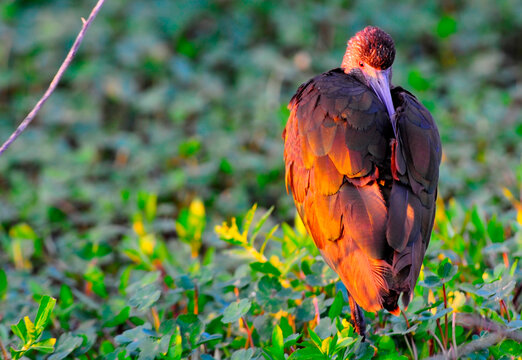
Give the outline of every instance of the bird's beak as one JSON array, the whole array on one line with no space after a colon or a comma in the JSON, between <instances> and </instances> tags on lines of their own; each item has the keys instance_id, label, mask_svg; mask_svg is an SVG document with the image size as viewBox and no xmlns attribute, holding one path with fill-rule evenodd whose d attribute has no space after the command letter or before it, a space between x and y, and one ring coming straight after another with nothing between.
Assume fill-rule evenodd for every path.
<instances>
[{"instance_id":1,"label":"bird's beak","mask_svg":"<svg viewBox=\"0 0 522 360\"><path fill-rule=\"evenodd\" d=\"M395 112L391 96L390 87L391 68L384 70L379 70L372 67L368 65L366 65L363 72L369 84L373 89L378 96L382 103L385 105L390 117L393 123L393 115Z\"/></svg>"}]
</instances>

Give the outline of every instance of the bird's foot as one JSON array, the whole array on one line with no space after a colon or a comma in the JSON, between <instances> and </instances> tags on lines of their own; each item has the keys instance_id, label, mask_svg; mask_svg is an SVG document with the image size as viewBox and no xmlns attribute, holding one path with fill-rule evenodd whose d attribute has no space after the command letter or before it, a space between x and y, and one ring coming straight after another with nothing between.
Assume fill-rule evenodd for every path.
<instances>
[{"instance_id":1,"label":"bird's foot","mask_svg":"<svg viewBox=\"0 0 522 360\"><path fill-rule=\"evenodd\" d=\"M366 337L365 331L366 327L366 326L363 314L361 309L355 301L350 295L349 298L349 305L351 310L353 326L354 326L356 332L362 337L362 341L365 341Z\"/></svg>"}]
</instances>

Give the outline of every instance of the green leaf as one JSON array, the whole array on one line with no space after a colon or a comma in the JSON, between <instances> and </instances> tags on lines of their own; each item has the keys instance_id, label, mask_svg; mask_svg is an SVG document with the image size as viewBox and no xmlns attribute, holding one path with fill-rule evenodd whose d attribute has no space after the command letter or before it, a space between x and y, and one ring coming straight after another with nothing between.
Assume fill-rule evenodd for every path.
<instances>
[{"instance_id":1,"label":"green leaf","mask_svg":"<svg viewBox=\"0 0 522 360\"><path fill-rule=\"evenodd\" d=\"M437 310L435 314L434 313L433 315L431 311L425 311L420 314L418 319L422 321L429 320L435 320L442 317L447 314L451 313L454 310L451 308L442 308L438 307Z\"/></svg>"},{"instance_id":2,"label":"green leaf","mask_svg":"<svg viewBox=\"0 0 522 360\"><path fill-rule=\"evenodd\" d=\"M521 344L516 341L511 339L506 339L508 340L505 340L500 344L499 349L501 354L513 354L511 355L517 354L521 354L522 347Z\"/></svg>"},{"instance_id":3,"label":"green leaf","mask_svg":"<svg viewBox=\"0 0 522 360\"><path fill-rule=\"evenodd\" d=\"M390 335L394 335L398 334L403 335L413 332L419 327L418 323L408 328L406 322L396 322L392 327L393 332L387 334Z\"/></svg>"},{"instance_id":4,"label":"green leaf","mask_svg":"<svg viewBox=\"0 0 522 360\"><path fill-rule=\"evenodd\" d=\"M212 335L205 332L204 331L201 335L201 337L198 342L197 345L201 345L216 340L221 340L223 337L223 335L219 334L212 334Z\"/></svg>"},{"instance_id":5,"label":"green leaf","mask_svg":"<svg viewBox=\"0 0 522 360\"><path fill-rule=\"evenodd\" d=\"M297 340L303 335L301 334L292 334L290 335L284 339L284 348L287 348L293 346L297 343Z\"/></svg>"},{"instance_id":6,"label":"green leaf","mask_svg":"<svg viewBox=\"0 0 522 360\"><path fill-rule=\"evenodd\" d=\"M26 342L28 343L32 342L36 339L43 329L37 332L35 328L34 323L30 320L28 316L26 316L23 318L26 330L26 338L27 338Z\"/></svg>"},{"instance_id":7,"label":"green leaf","mask_svg":"<svg viewBox=\"0 0 522 360\"><path fill-rule=\"evenodd\" d=\"M274 356L279 360L284 360L284 344L283 333L280 327L276 325L273 330L272 335L272 348Z\"/></svg>"},{"instance_id":8,"label":"green leaf","mask_svg":"<svg viewBox=\"0 0 522 360\"><path fill-rule=\"evenodd\" d=\"M250 348L248 349L243 349L236 351L232 354L231 360L250 360L252 357L254 353L254 350Z\"/></svg>"},{"instance_id":9,"label":"green leaf","mask_svg":"<svg viewBox=\"0 0 522 360\"><path fill-rule=\"evenodd\" d=\"M288 360L320 360L324 359L324 360L328 359L326 355L321 352L319 348L315 347L308 347L300 349L299 349L291 354Z\"/></svg>"},{"instance_id":10,"label":"green leaf","mask_svg":"<svg viewBox=\"0 0 522 360\"><path fill-rule=\"evenodd\" d=\"M322 344L322 340L320 338L314 331L310 329L309 331L310 337L314 344L319 348L321 348Z\"/></svg>"},{"instance_id":11,"label":"green leaf","mask_svg":"<svg viewBox=\"0 0 522 360\"><path fill-rule=\"evenodd\" d=\"M327 351L327 355L332 356L333 356L336 350L338 338L338 334L336 333L333 337L329 343L328 349Z\"/></svg>"},{"instance_id":12,"label":"green leaf","mask_svg":"<svg viewBox=\"0 0 522 360\"><path fill-rule=\"evenodd\" d=\"M447 258L445 258L440 264L437 270L437 274L442 282L443 283L445 283L453 279L453 278L456 274L458 270L457 266L451 264Z\"/></svg>"},{"instance_id":13,"label":"green leaf","mask_svg":"<svg viewBox=\"0 0 522 360\"><path fill-rule=\"evenodd\" d=\"M472 211L471 214L471 221L475 227L475 229L480 237L484 237L486 233L486 228L482 219L478 211L478 207L474 206Z\"/></svg>"},{"instance_id":14,"label":"green leaf","mask_svg":"<svg viewBox=\"0 0 522 360\"><path fill-rule=\"evenodd\" d=\"M39 305L38 311L35 320L35 325L36 329L44 329L50 319L50 316L53 310L56 303L56 299L46 295L41 298Z\"/></svg>"},{"instance_id":15,"label":"green leaf","mask_svg":"<svg viewBox=\"0 0 522 360\"><path fill-rule=\"evenodd\" d=\"M493 214L493 216L489 221L487 225L487 232L492 242L496 243L500 243L504 242L505 239L504 234L504 229L501 223L497 220L497 216Z\"/></svg>"},{"instance_id":16,"label":"green leaf","mask_svg":"<svg viewBox=\"0 0 522 360\"><path fill-rule=\"evenodd\" d=\"M249 311L251 306L251 302L247 299L242 299L238 302L234 302L229 305L224 311L224 315L222 321L224 323L229 323L237 321Z\"/></svg>"},{"instance_id":17,"label":"green leaf","mask_svg":"<svg viewBox=\"0 0 522 360\"><path fill-rule=\"evenodd\" d=\"M378 347L379 351L388 352L386 353L392 352L396 352L396 347L395 343L391 337L389 336L384 335L379 338L378 343Z\"/></svg>"},{"instance_id":18,"label":"green leaf","mask_svg":"<svg viewBox=\"0 0 522 360\"><path fill-rule=\"evenodd\" d=\"M200 151L201 147L201 142L197 139L193 138L191 139L185 140L185 141L181 143L178 147L179 154L184 157L190 157L195 155Z\"/></svg>"},{"instance_id":19,"label":"green leaf","mask_svg":"<svg viewBox=\"0 0 522 360\"><path fill-rule=\"evenodd\" d=\"M310 321L315 318L315 309L312 298L308 297L301 304L297 309L296 318L301 321Z\"/></svg>"},{"instance_id":20,"label":"green leaf","mask_svg":"<svg viewBox=\"0 0 522 360\"><path fill-rule=\"evenodd\" d=\"M171 342L169 348L168 354L167 354L169 359L177 360L181 359L182 351L183 351L182 344L182 339L180 329L178 325L174 330L174 333L171 338Z\"/></svg>"},{"instance_id":21,"label":"green leaf","mask_svg":"<svg viewBox=\"0 0 522 360\"><path fill-rule=\"evenodd\" d=\"M74 301L73 293L72 293L71 289L68 285L64 284L63 283L60 289L59 301L59 305L61 309L66 309L73 305Z\"/></svg>"},{"instance_id":22,"label":"green leaf","mask_svg":"<svg viewBox=\"0 0 522 360\"><path fill-rule=\"evenodd\" d=\"M197 315L191 314L184 314L177 317L176 323L179 325L181 336L183 340L183 347L193 349L197 347L199 340L204 329L204 325Z\"/></svg>"},{"instance_id":23,"label":"green leaf","mask_svg":"<svg viewBox=\"0 0 522 360\"><path fill-rule=\"evenodd\" d=\"M0 269L0 299L3 299L5 296L7 292L8 288L8 281L7 276L4 270L2 269Z\"/></svg>"},{"instance_id":24,"label":"green leaf","mask_svg":"<svg viewBox=\"0 0 522 360\"><path fill-rule=\"evenodd\" d=\"M84 276L86 280L92 283L92 287L94 292L99 296L105 299L108 295L105 285L105 275L103 271L99 267L95 265L90 265L87 269Z\"/></svg>"},{"instance_id":25,"label":"green leaf","mask_svg":"<svg viewBox=\"0 0 522 360\"><path fill-rule=\"evenodd\" d=\"M11 328L12 332L19 338L21 339L24 344L27 342L27 331L24 320L22 319L20 319L18 323L16 325L12 325Z\"/></svg>"},{"instance_id":26,"label":"green leaf","mask_svg":"<svg viewBox=\"0 0 522 360\"><path fill-rule=\"evenodd\" d=\"M108 340L104 340L100 345L100 355L105 356L103 355L107 355L110 353L115 351L115 348L113 344ZM49 360L61 360L59 359L53 359L49 358Z\"/></svg>"},{"instance_id":27,"label":"green leaf","mask_svg":"<svg viewBox=\"0 0 522 360\"><path fill-rule=\"evenodd\" d=\"M248 234L249 230L255 214L257 208L257 204L254 204L251 209L247 212L242 223L242 232Z\"/></svg>"},{"instance_id":28,"label":"green leaf","mask_svg":"<svg viewBox=\"0 0 522 360\"><path fill-rule=\"evenodd\" d=\"M438 276L432 275L428 275L430 276L426 276L424 280L419 283L421 286L429 288L437 288L441 286L442 284L441 280Z\"/></svg>"},{"instance_id":29,"label":"green leaf","mask_svg":"<svg viewBox=\"0 0 522 360\"><path fill-rule=\"evenodd\" d=\"M481 284L474 286L470 284L466 283L460 284L459 288L466 292L474 294L487 299L492 298L499 300L504 298L508 296L513 290L515 286L515 281L508 276L505 276L500 279L492 282L491 283Z\"/></svg>"},{"instance_id":30,"label":"green leaf","mask_svg":"<svg viewBox=\"0 0 522 360\"><path fill-rule=\"evenodd\" d=\"M446 38L453 34L457 32L457 21L452 17L448 15L443 15L445 16L442 16L437 25L437 30L436 28L437 35L441 38Z\"/></svg>"},{"instance_id":31,"label":"green leaf","mask_svg":"<svg viewBox=\"0 0 522 360\"><path fill-rule=\"evenodd\" d=\"M50 338L43 341L35 343L31 346L32 349L40 352L47 353L52 353L54 350L54 346L56 342L56 338Z\"/></svg>"},{"instance_id":32,"label":"green leaf","mask_svg":"<svg viewBox=\"0 0 522 360\"><path fill-rule=\"evenodd\" d=\"M144 310L149 308L157 302L161 295L161 291L158 289L156 284L149 284L139 289L133 294L129 300L129 305L136 307L139 311Z\"/></svg>"},{"instance_id":33,"label":"green leaf","mask_svg":"<svg viewBox=\"0 0 522 360\"><path fill-rule=\"evenodd\" d=\"M146 200L144 212L145 212L145 216L148 221L151 221L155 219L157 208L157 195L155 194L149 194L149 195Z\"/></svg>"},{"instance_id":34,"label":"green leaf","mask_svg":"<svg viewBox=\"0 0 522 360\"><path fill-rule=\"evenodd\" d=\"M260 230L273 211L274 210L274 206L273 206L268 210L266 211L257 223L254 228L250 237L250 244L253 244Z\"/></svg>"},{"instance_id":35,"label":"green leaf","mask_svg":"<svg viewBox=\"0 0 522 360\"><path fill-rule=\"evenodd\" d=\"M358 348L356 350L356 358L358 359L365 360L369 360L373 358L375 353L377 349L372 345L367 342L362 342Z\"/></svg>"},{"instance_id":36,"label":"green leaf","mask_svg":"<svg viewBox=\"0 0 522 360\"><path fill-rule=\"evenodd\" d=\"M129 306L125 306L116 316L106 321L103 325L103 327L112 327L117 326L122 324L128 319L130 314L130 310L131 310Z\"/></svg>"},{"instance_id":37,"label":"green leaf","mask_svg":"<svg viewBox=\"0 0 522 360\"><path fill-rule=\"evenodd\" d=\"M278 277L279 276L281 275L281 271L273 265L270 261L265 261L267 262L254 262L249 264L252 270L265 274L270 274Z\"/></svg>"},{"instance_id":38,"label":"green leaf","mask_svg":"<svg viewBox=\"0 0 522 360\"><path fill-rule=\"evenodd\" d=\"M164 352L168 349L169 339L168 337L164 337L158 340L151 337L147 337L141 342L139 348L140 352L137 360L153 360L157 358L159 354Z\"/></svg>"},{"instance_id":39,"label":"green leaf","mask_svg":"<svg viewBox=\"0 0 522 360\"><path fill-rule=\"evenodd\" d=\"M26 240L36 240L37 236L33 229L26 223L21 223L12 227L9 231L9 235L13 238L21 239Z\"/></svg>"},{"instance_id":40,"label":"green leaf","mask_svg":"<svg viewBox=\"0 0 522 360\"><path fill-rule=\"evenodd\" d=\"M328 313L328 317L333 320L335 318L341 315L342 309L344 305L344 299L341 291L338 291L335 296L334 300L330 308Z\"/></svg>"},{"instance_id":41,"label":"green leaf","mask_svg":"<svg viewBox=\"0 0 522 360\"><path fill-rule=\"evenodd\" d=\"M101 244L92 242L88 242L80 251L76 252L78 256L85 260L91 260L94 258L99 258L104 257L112 252L114 250L107 244Z\"/></svg>"},{"instance_id":42,"label":"green leaf","mask_svg":"<svg viewBox=\"0 0 522 360\"><path fill-rule=\"evenodd\" d=\"M145 339L149 337L148 332L152 326L148 323L125 331L121 334L116 336L114 339L117 343L126 345L126 351L132 352L139 348Z\"/></svg>"},{"instance_id":43,"label":"green leaf","mask_svg":"<svg viewBox=\"0 0 522 360\"><path fill-rule=\"evenodd\" d=\"M17 350L11 347L10 350L11 355L13 360L17 360L21 358L25 352L25 350Z\"/></svg>"}]
</instances>

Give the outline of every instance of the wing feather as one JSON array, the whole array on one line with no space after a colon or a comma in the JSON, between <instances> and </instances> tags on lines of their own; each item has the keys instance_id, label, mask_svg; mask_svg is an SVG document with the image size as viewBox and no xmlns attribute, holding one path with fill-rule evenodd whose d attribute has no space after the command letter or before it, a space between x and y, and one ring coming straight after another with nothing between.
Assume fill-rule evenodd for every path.
<instances>
[{"instance_id":1,"label":"wing feather","mask_svg":"<svg viewBox=\"0 0 522 360\"><path fill-rule=\"evenodd\" d=\"M424 255L430 239L435 213L435 202L437 195L437 187L441 154L440 137L436 125L427 109L410 93L399 87L392 90L393 102L398 104L396 116L398 132L397 147L395 162L400 175L400 181L394 181L391 192L389 202L387 230L386 234L388 242L395 250L392 262L394 288L398 291L403 291L404 295L402 299L405 306L411 301L413 290L419 275Z\"/></svg>"},{"instance_id":2,"label":"wing feather","mask_svg":"<svg viewBox=\"0 0 522 360\"><path fill-rule=\"evenodd\" d=\"M299 213L307 229L329 265L338 273L357 303L370 312L384 307L392 311L397 311L397 299L402 291L405 305L410 301L432 229L441 150L439 134L430 114L415 97L401 88L392 88L392 97L397 108L396 118L398 130L393 160L391 142L394 136L386 109L371 89L340 69L335 69L311 79L300 87L289 104L291 113L283 135L285 142L286 184L291 190ZM392 161L399 177L392 178Z\"/></svg>"}]
</instances>

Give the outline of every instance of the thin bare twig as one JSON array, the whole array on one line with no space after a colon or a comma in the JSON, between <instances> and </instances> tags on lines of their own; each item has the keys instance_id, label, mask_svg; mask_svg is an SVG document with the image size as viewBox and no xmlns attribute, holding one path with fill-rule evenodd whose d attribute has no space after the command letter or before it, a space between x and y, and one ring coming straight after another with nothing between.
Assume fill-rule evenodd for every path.
<instances>
[{"instance_id":1,"label":"thin bare twig","mask_svg":"<svg viewBox=\"0 0 522 360\"><path fill-rule=\"evenodd\" d=\"M494 333L485 335L478 339L461 346L458 349L458 354L462 357L468 354L488 348L496 344L504 339L502 335L497 333ZM427 360L448 360L448 355L444 352L441 354L435 355L431 357L427 358Z\"/></svg>"},{"instance_id":2,"label":"thin bare twig","mask_svg":"<svg viewBox=\"0 0 522 360\"><path fill-rule=\"evenodd\" d=\"M485 330L490 333L468 343L460 346L456 350L456 354L461 357L473 352L487 348L496 344L507 338L509 338L522 343L522 331L511 329L506 326L499 324L485 318L470 314L457 313L455 317L455 323L466 328L478 331ZM444 350L441 354L435 355L427 359L429 360L438 360L447 359L447 354Z\"/></svg>"},{"instance_id":3,"label":"thin bare twig","mask_svg":"<svg viewBox=\"0 0 522 360\"><path fill-rule=\"evenodd\" d=\"M456 316L456 320L457 324L462 326L466 328L479 330L486 330L493 333L499 333L506 338L509 338L522 343L522 331L518 330L511 329L506 326L500 324L485 318L470 314L458 313Z\"/></svg>"},{"instance_id":4,"label":"thin bare twig","mask_svg":"<svg viewBox=\"0 0 522 360\"><path fill-rule=\"evenodd\" d=\"M68 68L77 52L87 30L97 15L105 0L98 0L97 4L93 8L87 20L83 21L82 18L83 25L66 57L51 82L47 90L34 107L21 123L18 127L4 143L0 148L0 155L2 155L6 149L10 146L32 121L41 108L56 88L67 68Z\"/></svg>"}]
</instances>

